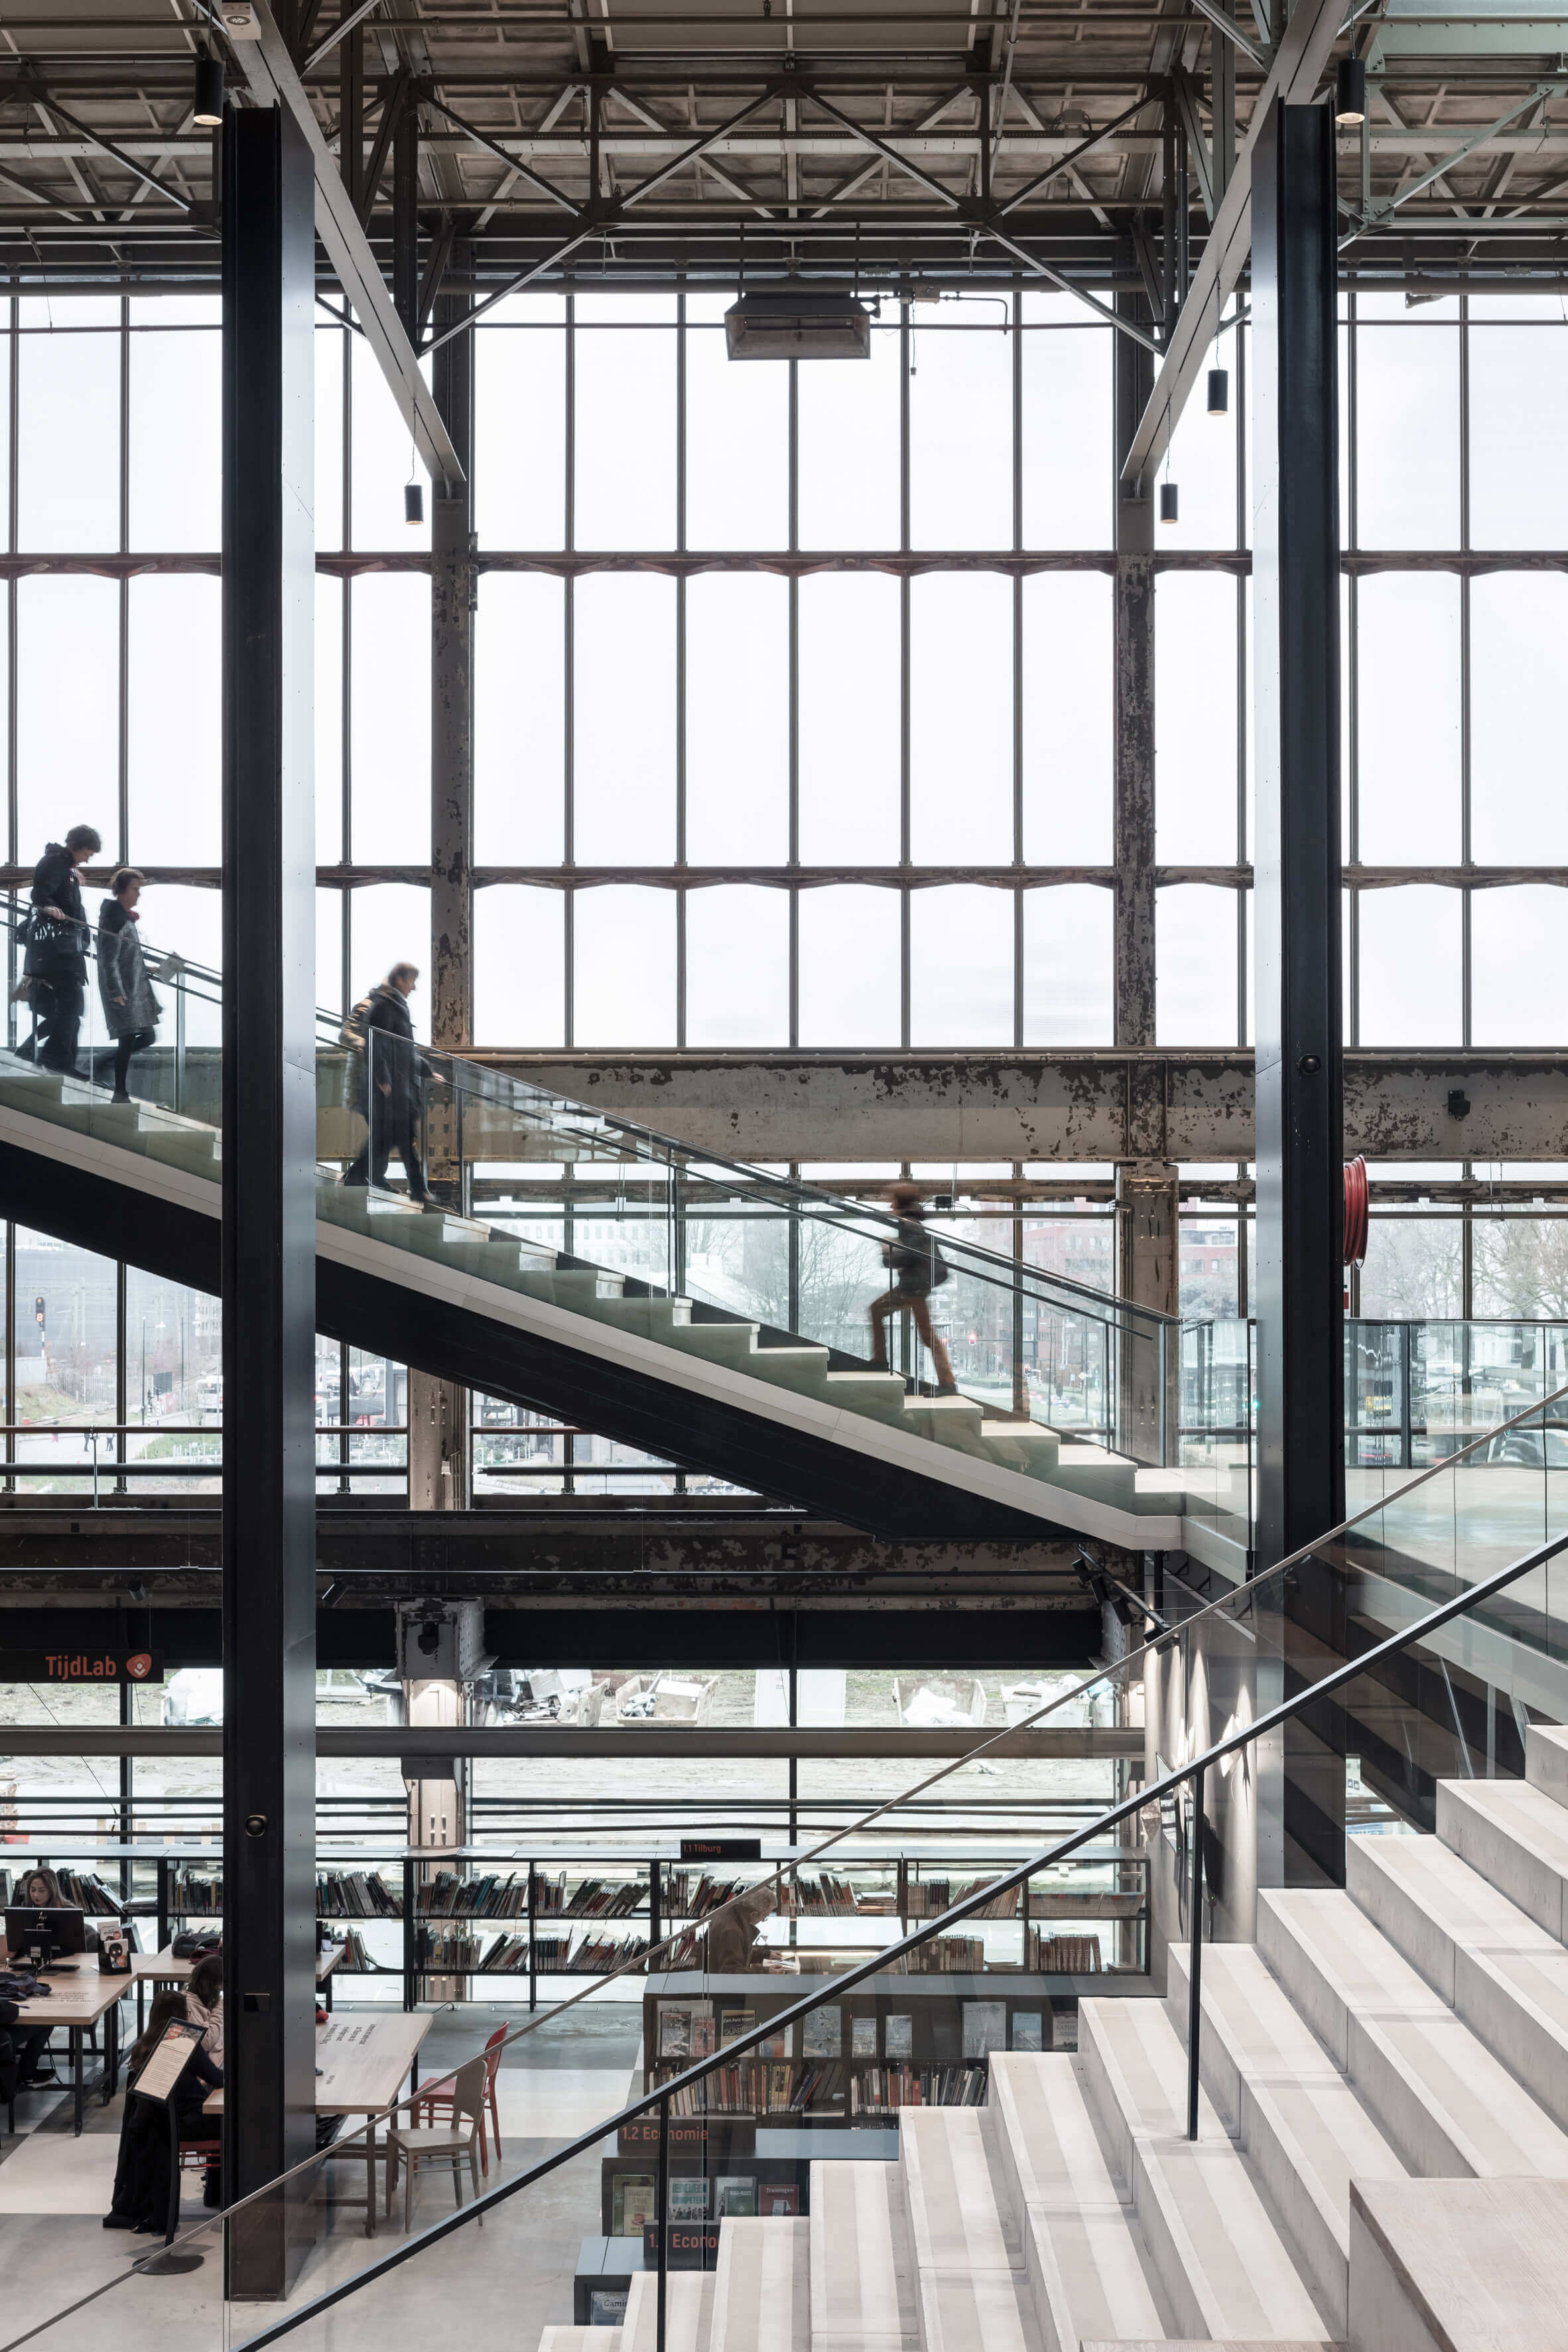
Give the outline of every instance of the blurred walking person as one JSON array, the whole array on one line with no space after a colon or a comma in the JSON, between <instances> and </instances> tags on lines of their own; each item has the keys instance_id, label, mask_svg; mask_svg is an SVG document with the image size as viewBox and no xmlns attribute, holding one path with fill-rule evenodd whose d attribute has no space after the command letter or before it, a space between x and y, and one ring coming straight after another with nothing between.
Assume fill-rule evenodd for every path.
<instances>
[{"instance_id":1,"label":"blurred walking person","mask_svg":"<svg viewBox=\"0 0 1568 2352\"><path fill-rule=\"evenodd\" d=\"M100 910L97 946L98 982L108 1033L115 1038L113 1102L125 1103L132 1099L127 1087L131 1056L153 1045L162 1010L149 980L139 933L137 906L144 877L132 866L116 870Z\"/></svg>"},{"instance_id":2,"label":"blurred walking person","mask_svg":"<svg viewBox=\"0 0 1568 2352\"><path fill-rule=\"evenodd\" d=\"M911 1316L918 1334L931 1354L941 1396L958 1393L946 1345L932 1327L929 1303L931 1290L947 1281L950 1270L935 1240L924 1226L924 1212L919 1187L907 1181L892 1185L889 1197L897 1223L893 1238L883 1245L883 1259L893 1277L893 1286L869 1305L873 1370L888 1370L887 1324L890 1316L907 1312Z\"/></svg>"},{"instance_id":3,"label":"blurred walking person","mask_svg":"<svg viewBox=\"0 0 1568 2352\"><path fill-rule=\"evenodd\" d=\"M89 825L77 825L67 834L64 843L49 843L36 867L31 890L32 911L26 927L26 947L24 972L29 983L35 1023L36 1059L45 1067L68 1075L75 1072L79 1027L85 1003L86 963L89 936L79 877L79 869L102 848L100 835Z\"/></svg>"},{"instance_id":4,"label":"blurred walking person","mask_svg":"<svg viewBox=\"0 0 1568 2352\"><path fill-rule=\"evenodd\" d=\"M385 979L354 1007L344 1024L342 1041L363 1056L360 1084L369 1130L365 1144L342 1178L344 1186L384 1188L390 1153L395 1150L406 1172L410 1198L433 1209L416 1139L430 1066L417 1052L407 1000L418 982L418 966L405 962L395 965Z\"/></svg>"}]
</instances>

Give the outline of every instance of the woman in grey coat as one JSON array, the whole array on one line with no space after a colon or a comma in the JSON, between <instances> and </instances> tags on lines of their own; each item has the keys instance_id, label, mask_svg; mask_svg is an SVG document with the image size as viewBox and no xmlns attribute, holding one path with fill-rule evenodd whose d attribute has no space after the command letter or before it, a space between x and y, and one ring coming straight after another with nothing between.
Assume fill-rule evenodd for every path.
<instances>
[{"instance_id":1,"label":"woman in grey coat","mask_svg":"<svg viewBox=\"0 0 1568 2352\"><path fill-rule=\"evenodd\" d=\"M97 942L98 977L107 1027L116 1040L113 1101L121 1103L131 1101L127 1083L131 1056L153 1045L161 1008L149 981L139 935L136 908L144 877L135 868L121 867L111 877L110 894L100 905Z\"/></svg>"}]
</instances>

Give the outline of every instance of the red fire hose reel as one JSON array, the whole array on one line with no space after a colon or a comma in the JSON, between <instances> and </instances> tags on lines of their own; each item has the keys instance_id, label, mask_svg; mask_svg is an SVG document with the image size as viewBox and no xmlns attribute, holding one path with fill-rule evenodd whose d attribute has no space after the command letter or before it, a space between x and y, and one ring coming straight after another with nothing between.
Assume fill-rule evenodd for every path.
<instances>
[{"instance_id":1,"label":"red fire hose reel","mask_svg":"<svg viewBox=\"0 0 1568 2352\"><path fill-rule=\"evenodd\" d=\"M1369 1189L1366 1161L1359 1155L1343 1166L1343 1232L1342 1253L1344 1266L1359 1266L1364 1262L1368 1234ZM1344 1302L1349 1307L1348 1287Z\"/></svg>"}]
</instances>

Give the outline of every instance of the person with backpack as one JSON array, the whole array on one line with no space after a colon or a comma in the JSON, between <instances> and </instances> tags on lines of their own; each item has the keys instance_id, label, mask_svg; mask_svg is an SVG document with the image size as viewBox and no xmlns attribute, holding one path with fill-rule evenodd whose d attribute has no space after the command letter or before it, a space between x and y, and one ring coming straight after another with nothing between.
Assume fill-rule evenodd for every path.
<instances>
[{"instance_id":1,"label":"person with backpack","mask_svg":"<svg viewBox=\"0 0 1568 2352\"><path fill-rule=\"evenodd\" d=\"M926 1231L921 1192L917 1186L907 1181L895 1184L888 1195L896 1219L894 1236L883 1245L882 1256L893 1278L893 1286L871 1303L872 1368L888 1370L887 1322L894 1313L910 1313L919 1337L930 1350L941 1396L958 1394L945 1342L932 1327L929 1304L930 1292L948 1280L950 1270L934 1237Z\"/></svg>"},{"instance_id":2,"label":"person with backpack","mask_svg":"<svg viewBox=\"0 0 1568 2352\"><path fill-rule=\"evenodd\" d=\"M85 1003L86 961L89 939L78 872L101 848L100 836L90 825L72 826L63 843L48 843L36 867L31 890L31 910L25 928L26 951L24 972L34 1013L36 1057L40 1066L69 1076L75 1073L79 1027Z\"/></svg>"},{"instance_id":3,"label":"person with backpack","mask_svg":"<svg viewBox=\"0 0 1568 2352\"><path fill-rule=\"evenodd\" d=\"M340 1041L360 1057L355 1065L358 1105L368 1119L367 1141L342 1177L344 1187L384 1187L390 1155L395 1150L404 1163L410 1197L425 1208L437 1208L428 1192L415 1135L430 1066L416 1051L407 1000L419 980L418 966L405 962L395 965L385 979L353 1008L344 1024Z\"/></svg>"}]
</instances>

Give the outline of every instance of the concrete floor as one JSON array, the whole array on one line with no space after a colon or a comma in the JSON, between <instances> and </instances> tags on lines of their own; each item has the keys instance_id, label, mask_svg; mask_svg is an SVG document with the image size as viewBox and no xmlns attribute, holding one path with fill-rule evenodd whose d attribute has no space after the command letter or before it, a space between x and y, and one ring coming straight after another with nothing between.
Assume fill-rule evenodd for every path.
<instances>
[{"instance_id":1,"label":"concrete floor","mask_svg":"<svg viewBox=\"0 0 1568 2352\"><path fill-rule=\"evenodd\" d=\"M202 2269L163 2280L129 2273L130 2260L149 2251L146 2240L104 2230L124 2094L105 2108L92 2096L82 2138L73 2137L69 2099L58 2092L20 2096L16 2137L0 2143L0 2352L35 2327L37 2352L78 2352L85 2340L105 2339L130 2352L233 2352L283 2315L278 2304L223 2304L218 2230L208 2230ZM300 2352L381 2352L390 2337L436 2342L473 2325L522 2352L533 2352L544 2326L572 2322L572 2284L580 2241L600 2231L598 2151L571 2162L501 2205L481 2225L470 2222L297 2333ZM492 2151L490 2186L517 2176L621 2104L640 2081L641 2001L590 2000L509 2050L498 2083L504 2149L499 2172ZM405 2243L399 2190L394 2220L367 2241L361 2211L310 2202L312 2242L289 2305L306 2301ZM477 2004L437 2016L420 2056L425 2077L473 2054L505 2014ZM432 2172L418 2189L414 2236L455 2210L446 2175ZM363 2168L322 2168L348 2198L363 2184ZM200 2221L201 2180L185 2182L184 2225ZM68 2315L67 2307L95 2293L98 2298Z\"/></svg>"}]
</instances>

